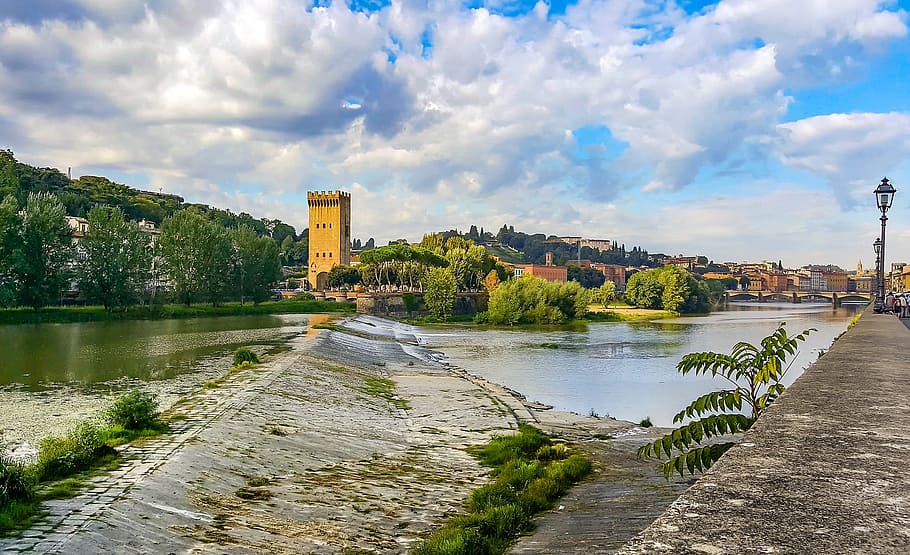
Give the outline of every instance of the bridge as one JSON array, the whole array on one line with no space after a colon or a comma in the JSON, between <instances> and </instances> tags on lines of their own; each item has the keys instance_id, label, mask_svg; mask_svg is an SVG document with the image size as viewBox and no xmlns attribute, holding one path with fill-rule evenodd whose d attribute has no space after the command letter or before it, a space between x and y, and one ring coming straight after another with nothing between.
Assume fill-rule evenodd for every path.
<instances>
[{"instance_id":1,"label":"bridge","mask_svg":"<svg viewBox=\"0 0 910 555\"><path fill-rule=\"evenodd\" d=\"M743 437L741 443L731 449L660 517L619 551L620 555L669 554L735 554L758 553L830 555L837 554L910 554L910 475L907 471L907 455L910 451L910 377L905 346L910 342L910 331L895 317L866 310L855 326L833 344L830 350L809 368Z\"/></svg>"},{"instance_id":2,"label":"bridge","mask_svg":"<svg viewBox=\"0 0 910 555\"><path fill-rule=\"evenodd\" d=\"M835 307L843 303L871 303L874 296L869 292L841 292L791 291L782 292L766 291L742 291L738 290L732 291L727 290L725 294L725 302L738 301L779 302L801 303L805 300L821 300L832 303Z\"/></svg>"}]
</instances>

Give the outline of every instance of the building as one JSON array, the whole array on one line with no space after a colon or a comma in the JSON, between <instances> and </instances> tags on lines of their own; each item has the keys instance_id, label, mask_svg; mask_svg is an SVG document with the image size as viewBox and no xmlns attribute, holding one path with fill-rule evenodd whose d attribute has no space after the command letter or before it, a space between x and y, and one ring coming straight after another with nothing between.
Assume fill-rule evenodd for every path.
<instances>
[{"instance_id":1,"label":"building","mask_svg":"<svg viewBox=\"0 0 910 555\"><path fill-rule=\"evenodd\" d=\"M81 217L69 216L65 216L66 224L71 228L73 239L78 242L81 239L85 237L89 229L89 223L87 219Z\"/></svg>"},{"instance_id":2,"label":"building","mask_svg":"<svg viewBox=\"0 0 910 555\"><path fill-rule=\"evenodd\" d=\"M609 281L615 284L617 291L624 291L626 286L626 270L624 266L611 264L592 263L591 267L602 272L605 278L605 281Z\"/></svg>"},{"instance_id":3,"label":"building","mask_svg":"<svg viewBox=\"0 0 910 555\"><path fill-rule=\"evenodd\" d=\"M698 257L694 256L684 256L680 255L675 257L667 257L662 260L665 267L671 265L680 267L689 271L695 268L698 262Z\"/></svg>"},{"instance_id":4,"label":"building","mask_svg":"<svg viewBox=\"0 0 910 555\"><path fill-rule=\"evenodd\" d=\"M546 252L546 264L542 265L538 264L515 264L514 269L514 275L516 278L528 275L540 278L550 282L568 282L567 267L553 265L553 256L552 252Z\"/></svg>"},{"instance_id":5,"label":"building","mask_svg":"<svg viewBox=\"0 0 910 555\"><path fill-rule=\"evenodd\" d=\"M841 272L823 272L827 282L828 291L843 292L848 290L848 274Z\"/></svg>"},{"instance_id":6,"label":"building","mask_svg":"<svg viewBox=\"0 0 910 555\"><path fill-rule=\"evenodd\" d=\"M612 250L612 243L610 240L602 239L591 239L574 236L568 237L560 237L559 239L565 243L570 244L579 248L586 247L606 252Z\"/></svg>"},{"instance_id":7,"label":"building","mask_svg":"<svg viewBox=\"0 0 910 555\"><path fill-rule=\"evenodd\" d=\"M309 211L309 260L308 281L311 288L321 290L326 288L328 272L336 265L349 265L351 261L351 194L341 191L323 192L307 192Z\"/></svg>"}]
</instances>

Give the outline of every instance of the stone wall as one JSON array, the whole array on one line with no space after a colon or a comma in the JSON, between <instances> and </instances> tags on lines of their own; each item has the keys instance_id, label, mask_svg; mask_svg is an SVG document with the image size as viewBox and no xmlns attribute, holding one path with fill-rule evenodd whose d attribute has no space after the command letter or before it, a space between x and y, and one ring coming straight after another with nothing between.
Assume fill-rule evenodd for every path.
<instances>
[{"instance_id":1,"label":"stone wall","mask_svg":"<svg viewBox=\"0 0 910 555\"><path fill-rule=\"evenodd\" d=\"M794 554L910 554L910 475L907 471L907 459L910 448L910 368L906 346L910 341L910 332L899 319L867 310L854 328L844 335L781 396L732 449L651 525L619 551L623 555L665 553L748 554L757 553Z\"/></svg>"},{"instance_id":2,"label":"stone wall","mask_svg":"<svg viewBox=\"0 0 910 555\"><path fill-rule=\"evenodd\" d=\"M386 293L367 296L363 295L357 298L356 303L358 313L397 318L404 318L428 314L423 298L423 293L417 292L409 294L414 298L413 310L409 312L404 298L408 293ZM453 315L472 315L487 310L488 294L484 293L467 292L458 294L453 309Z\"/></svg>"}]
</instances>

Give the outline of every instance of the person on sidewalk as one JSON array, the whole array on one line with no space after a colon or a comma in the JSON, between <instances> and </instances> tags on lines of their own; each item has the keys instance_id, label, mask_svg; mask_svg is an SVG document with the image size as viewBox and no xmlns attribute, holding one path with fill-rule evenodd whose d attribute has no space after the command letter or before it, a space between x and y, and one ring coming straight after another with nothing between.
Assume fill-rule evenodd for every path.
<instances>
[{"instance_id":1,"label":"person on sidewalk","mask_svg":"<svg viewBox=\"0 0 910 555\"><path fill-rule=\"evenodd\" d=\"M893 304L895 298L893 292L889 291L886 295L884 299L883 307L882 308L882 312L885 313L893 312Z\"/></svg>"}]
</instances>

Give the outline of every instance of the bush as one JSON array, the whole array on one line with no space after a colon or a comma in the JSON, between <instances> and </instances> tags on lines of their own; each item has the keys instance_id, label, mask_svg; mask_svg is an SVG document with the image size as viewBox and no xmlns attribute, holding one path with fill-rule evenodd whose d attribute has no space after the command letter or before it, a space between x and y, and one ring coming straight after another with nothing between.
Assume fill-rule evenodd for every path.
<instances>
[{"instance_id":1,"label":"bush","mask_svg":"<svg viewBox=\"0 0 910 555\"><path fill-rule=\"evenodd\" d=\"M250 350L246 348L241 347L236 350L233 356L233 366L237 366L245 362L249 362L257 365L260 361L255 353Z\"/></svg>"},{"instance_id":2,"label":"bush","mask_svg":"<svg viewBox=\"0 0 910 555\"><path fill-rule=\"evenodd\" d=\"M111 407L105 412L104 417L107 423L113 426L120 426L127 430L135 431L153 428L157 427L158 405L156 397L152 393L136 391L123 395L116 399Z\"/></svg>"},{"instance_id":3,"label":"bush","mask_svg":"<svg viewBox=\"0 0 910 555\"><path fill-rule=\"evenodd\" d=\"M23 501L31 499L34 495L37 479L32 469L26 466L19 464L0 458L0 507L5 506L14 501Z\"/></svg>"},{"instance_id":4,"label":"bush","mask_svg":"<svg viewBox=\"0 0 910 555\"><path fill-rule=\"evenodd\" d=\"M41 440L38 457L35 465L39 476L42 481L64 478L81 471L91 468L98 459L110 455L116 455L116 451L105 443L102 438L101 430L90 423L83 423L72 431L65 437L47 437Z\"/></svg>"}]
</instances>

